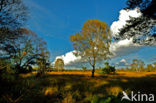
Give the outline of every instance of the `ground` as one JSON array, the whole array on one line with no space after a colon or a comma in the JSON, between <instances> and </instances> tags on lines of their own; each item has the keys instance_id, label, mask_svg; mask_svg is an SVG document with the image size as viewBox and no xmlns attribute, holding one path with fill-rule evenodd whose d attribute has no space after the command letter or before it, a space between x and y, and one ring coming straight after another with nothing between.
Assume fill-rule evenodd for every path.
<instances>
[{"instance_id":1,"label":"ground","mask_svg":"<svg viewBox=\"0 0 156 103\"><path fill-rule=\"evenodd\" d=\"M29 84L32 85L32 89L27 93L30 94L26 97L29 98L34 98L33 100L29 99L23 99L24 102L28 102L32 103L36 102L41 103L45 102L46 103L101 103L99 102L106 103L120 103L121 101L121 97L123 96L122 91L124 91L129 94L131 91L143 93L156 93L156 72L117 72L117 73L113 75L113 74L108 75L104 74L95 73L95 77L93 79L91 76L91 71L84 71L86 72L78 71L65 71L61 72L49 72L44 76L40 78L32 80L32 77L35 73L32 74L20 75L30 80ZM39 98L41 99L36 99Z\"/></svg>"}]
</instances>

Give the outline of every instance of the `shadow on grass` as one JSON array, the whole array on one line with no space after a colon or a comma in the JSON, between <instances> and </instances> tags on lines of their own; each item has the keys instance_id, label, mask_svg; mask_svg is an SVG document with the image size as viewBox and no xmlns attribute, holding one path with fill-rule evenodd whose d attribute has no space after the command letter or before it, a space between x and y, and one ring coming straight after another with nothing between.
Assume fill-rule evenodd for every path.
<instances>
[{"instance_id":1,"label":"shadow on grass","mask_svg":"<svg viewBox=\"0 0 156 103\"><path fill-rule=\"evenodd\" d=\"M152 93L152 94L156 93L156 75L150 75L143 77L127 77L118 75L112 76L100 76L93 78L88 76L78 75L47 75L40 78L35 79L35 77L30 77L24 78L29 81L29 86L32 86L27 93L23 96L21 101L19 102L26 103L92 103L100 103L100 101L108 101L105 103L119 103L122 96L122 91L125 91L129 93L131 91L137 92L139 91L142 93Z\"/></svg>"}]
</instances>

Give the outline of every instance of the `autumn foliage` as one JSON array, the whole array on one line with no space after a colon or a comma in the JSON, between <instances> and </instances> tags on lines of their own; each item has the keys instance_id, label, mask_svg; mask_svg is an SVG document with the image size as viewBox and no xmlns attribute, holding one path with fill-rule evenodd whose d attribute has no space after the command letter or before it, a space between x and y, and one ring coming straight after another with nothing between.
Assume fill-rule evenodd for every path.
<instances>
[{"instance_id":1,"label":"autumn foliage","mask_svg":"<svg viewBox=\"0 0 156 103\"><path fill-rule=\"evenodd\" d=\"M64 63L63 59L59 58L55 61L55 65L54 65L57 71L61 71L64 70Z\"/></svg>"},{"instance_id":2,"label":"autumn foliage","mask_svg":"<svg viewBox=\"0 0 156 103\"><path fill-rule=\"evenodd\" d=\"M70 39L73 44L74 49L78 52L74 54L77 56L79 56L79 55L89 62L89 63L92 67L93 68L92 73L92 77L94 77L95 68L96 62L97 60L106 59L107 59L110 54L111 54L109 50L111 39L111 33L109 28L107 24L104 22L97 20L89 20L85 22L80 32L76 33L75 35L71 35L70 38Z\"/></svg>"}]
</instances>

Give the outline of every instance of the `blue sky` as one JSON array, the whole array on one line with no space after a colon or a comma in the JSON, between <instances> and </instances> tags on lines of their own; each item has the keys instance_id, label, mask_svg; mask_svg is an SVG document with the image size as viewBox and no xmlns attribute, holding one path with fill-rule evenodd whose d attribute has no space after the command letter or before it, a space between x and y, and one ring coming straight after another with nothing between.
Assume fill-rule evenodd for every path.
<instances>
[{"instance_id":1,"label":"blue sky","mask_svg":"<svg viewBox=\"0 0 156 103\"><path fill-rule=\"evenodd\" d=\"M28 27L35 32L47 42L47 44L48 48L51 53L51 58L52 62L54 60L56 56L62 55L73 50L72 44L69 39L70 35L80 31L82 26L83 26L83 23L89 19L98 19L105 22L106 22L110 27L113 22L118 20L119 15L119 11L125 7L126 7L126 3L125 5L126 0L45 0L25 0L26 3L29 8L30 12L30 18L27 24ZM155 47L143 47L135 52L131 53L128 55L120 57L117 57L111 60L112 64L123 59L123 58L129 61L134 58L138 58L142 59L147 62L153 62L152 58L156 57L155 53L156 49Z\"/></svg>"}]
</instances>

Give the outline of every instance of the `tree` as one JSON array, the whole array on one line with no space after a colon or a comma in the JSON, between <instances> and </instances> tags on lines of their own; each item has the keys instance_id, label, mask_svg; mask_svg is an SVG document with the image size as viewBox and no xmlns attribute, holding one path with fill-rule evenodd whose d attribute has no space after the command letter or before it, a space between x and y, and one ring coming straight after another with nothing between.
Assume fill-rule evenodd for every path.
<instances>
[{"instance_id":1,"label":"tree","mask_svg":"<svg viewBox=\"0 0 156 103\"><path fill-rule=\"evenodd\" d=\"M48 68L49 64L49 60L50 54L48 50L47 51L46 43L45 41L38 37L37 36L34 32L30 31L30 34L24 36L24 39L22 36L21 40L23 41L19 42L20 44L21 45L17 46L21 48L18 48L19 52L19 53L16 54L20 56L16 59L20 59L20 66L18 67L26 69L28 66L28 68L30 67L31 69L32 65L38 65L39 69L39 72L42 72L42 75L47 68ZM20 54L21 52L22 54L22 55Z\"/></svg>"},{"instance_id":2,"label":"tree","mask_svg":"<svg viewBox=\"0 0 156 103\"><path fill-rule=\"evenodd\" d=\"M152 64L148 64L147 67L148 72L152 72L151 71L153 68Z\"/></svg>"},{"instance_id":3,"label":"tree","mask_svg":"<svg viewBox=\"0 0 156 103\"><path fill-rule=\"evenodd\" d=\"M138 61L139 63L138 59L133 59L133 64L132 62L131 67L132 69L137 71L138 73L139 69L139 66Z\"/></svg>"},{"instance_id":4,"label":"tree","mask_svg":"<svg viewBox=\"0 0 156 103\"><path fill-rule=\"evenodd\" d=\"M36 76L37 77L38 77L42 76L45 72L46 70L50 68L50 64L49 60L50 54L48 51L42 51L42 52L39 58L37 58L37 63L39 71L38 72Z\"/></svg>"},{"instance_id":5,"label":"tree","mask_svg":"<svg viewBox=\"0 0 156 103\"><path fill-rule=\"evenodd\" d=\"M37 59L37 63L36 63L38 66L39 72L40 74L44 74L46 70L47 71L50 67L50 59L49 61L50 57L50 54L48 50L46 50L42 52L38 58L35 59Z\"/></svg>"},{"instance_id":6,"label":"tree","mask_svg":"<svg viewBox=\"0 0 156 103\"><path fill-rule=\"evenodd\" d=\"M0 3L0 52L0 59L6 61L13 67L10 67L16 69L16 71L17 73L26 71L27 70L31 71L32 69L32 65L40 65L36 63L38 62L40 58L40 61L44 61L44 65L47 60L48 62L47 57L49 57L49 53L46 47L46 42L37 36L34 32L23 27L26 21L28 16L28 12L27 8L24 4L22 0L1 0ZM46 65L48 64L47 62Z\"/></svg>"},{"instance_id":7,"label":"tree","mask_svg":"<svg viewBox=\"0 0 156 103\"><path fill-rule=\"evenodd\" d=\"M128 7L124 9L133 9L137 7L139 8L142 14L140 17L136 18L131 17L131 19L127 21L127 24L121 29L118 37L114 37L117 39L129 38L133 37L133 42L135 43L146 45L154 45L156 40L156 5L155 7L156 3L156 0L127 0L127 5Z\"/></svg>"},{"instance_id":8,"label":"tree","mask_svg":"<svg viewBox=\"0 0 156 103\"><path fill-rule=\"evenodd\" d=\"M139 7L141 11L143 14L143 16L148 16L150 18L156 19L156 15L155 12L156 14L156 9L155 4L156 6L156 0L127 0L126 4L127 4L128 7L126 8L131 9L135 9L133 8Z\"/></svg>"},{"instance_id":9,"label":"tree","mask_svg":"<svg viewBox=\"0 0 156 103\"><path fill-rule=\"evenodd\" d=\"M143 61L138 59L133 59L133 63L131 64L132 68L131 66L132 69L137 71L138 72L143 70L144 69L144 65L145 65Z\"/></svg>"},{"instance_id":10,"label":"tree","mask_svg":"<svg viewBox=\"0 0 156 103\"><path fill-rule=\"evenodd\" d=\"M70 38L71 42L73 42L73 46L74 48L77 52L75 54L76 56L80 56L84 59L87 60L92 67L92 77L94 77L94 76L96 61L102 59L107 59L109 54L111 54L109 50L111 39L111 34L110 30L108 26L105 22L102 22L98 20L89 20L84 23L84 24L81 31L80 32L75 34L76 35L71 35Z\"/></svg>"},{"instance_id":11,"label":"tree","mask_svg":"<svg viewBox=\"0 0 156 103\"><path fill-rule=\"evenodd\" d=\"M153 63L153 64L156 69L156 62Z\"/></svg>"},{"instance_id":12,"label":"tree","mask_svg":"<svg viewBox=\"0 0 156 103\"><path fill-rule=\"evenodd\" d=\"M32 31L25 28L22 28L20 33L21 33L19 37L13 40L10 40L6 41L4 45L1 45L3 49L0 50L3 50L1 58L6 59L9 61L12 66L16 71L16 73L24 72L33 70L32 69L32 65L36 65L38 59L44 59L49 57L48 53L49 53L46 47L46 42L40 38Z\"/></svg>"},{"instance_id":13,"label":"tree","mask_svg":"<svg viewBox=\"0 0 156 103\"><path fill-rule=\"evenodd\" d=\"M8 48L12 46L10 45L9 45L8 41L13 41L19 37L21 33L22 31L23 33L23 29L20 27L24 26L24 25L26 21L28 16L28 12L27 7L23 4L22 0L0 0L0 48L1 52L3 48L4 53L5 52L3 47L2 46L6 48L8 47Z\"/></svg>"},{"instance_id":14,"label":"tree","mask_svg":"<svg viewBox=\"0 0 156 103\"><path fill-rule=\"evenodd\" d=\"M140 60L139 61L139 65L140 71L144 71L144 67L145 65L144 61Z\"/></svg>"},{"instance_id":15,"label":"tree","mask_svg":"<svg viewBox=\"0 0 156 103\"><path fill-rule=\"evenodd\" d=\"M0 0L0 28L3 27L11 29L19 28L20 27L24 24L27 19L28 13L27 7L23 4L22 0Z\"/></svg>"},{"instance_id":16,"label":"tree","mask_svg":"<svg viewBox=\"0 0 156 103\"><path fill-rule=\"evenodd\" d=\"M64 63L63 59L59 58L55 61L55 66L54 64L55 67L58 71L63 70L64 70Z\"/></svg>"},{"instance_id":17,"label":"tree","mask_svg":"<svg viewBox=\"0 0 156 103\"><path fill-rule=\"evenodd\" d=\"M130 70L128 66L125 68L127 72L128 71Z\"/></svg>"},{"instance_id":18,"label":"tree","mask_svg":"<svg viewBox=\"0 0 156 103\"><path fill-rule=\"evenodd\" d=\"M14 41L20 37L23 32L27 32L21 28L25 23L25 22L27 19L28 14L27 7L23 4L22 0L0 0L0 52L1 50L0 55L0 59L5 59L3 58L8 59L10 58L8 57L8 56L13 57L11 55L15 53L13 52L11 53L12 52L10 51L14 51L12 44L14 44ZM6 58L6 54L9 54Z\"/></svg>"}]
</instances>

